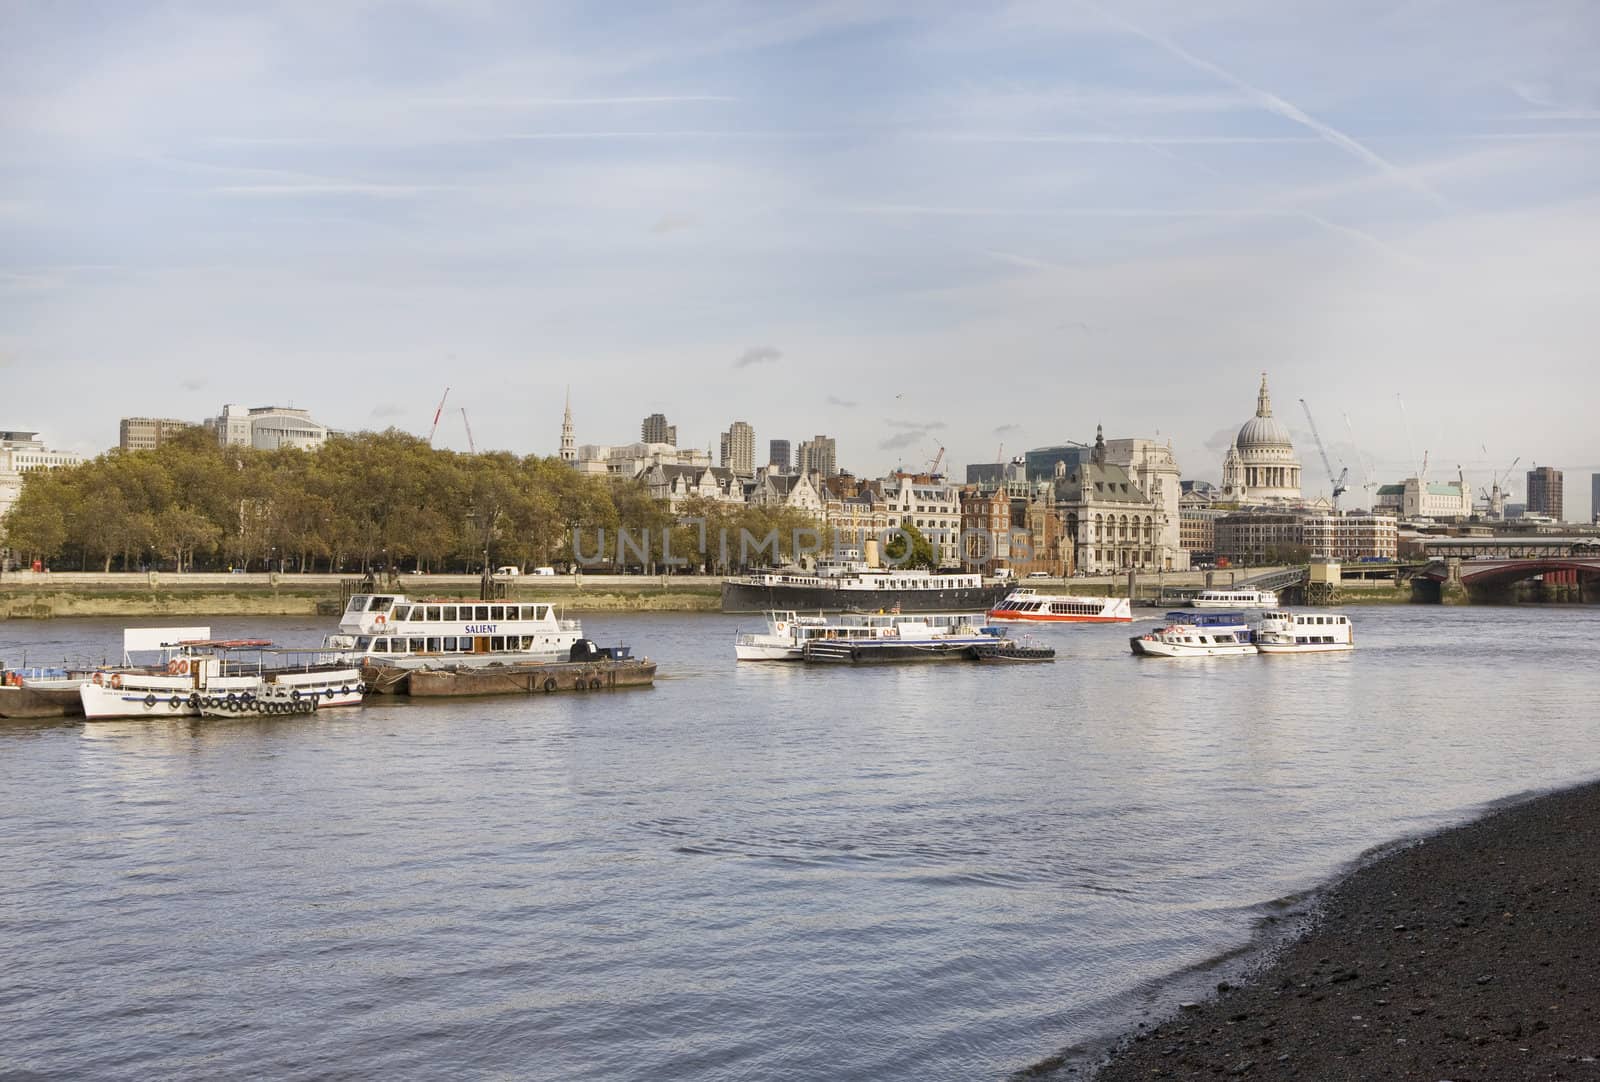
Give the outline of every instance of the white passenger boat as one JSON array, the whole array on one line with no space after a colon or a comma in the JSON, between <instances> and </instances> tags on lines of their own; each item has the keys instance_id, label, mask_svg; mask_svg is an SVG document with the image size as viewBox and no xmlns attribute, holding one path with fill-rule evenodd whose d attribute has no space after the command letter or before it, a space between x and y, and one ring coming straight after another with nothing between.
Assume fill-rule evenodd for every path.
<instances>
[{"instance_id":1,"label":"white passenger boat","mask_svg":"<svg viewBox=\"0 0 1600 1082\"><path fill-rule=\"evenodd\" d=\"M1141 656L1178 657L1234 656L1257 653L1252 630L1240 613L1226 612L1195 614L1168 612L1166 625L1144 635L1130 637L1130 645L1133 653Z\"/></svg>"},{"instance_id":2,"label":"white passenger boat","mask_svg":"<svg viewBox=\"0 0 1600 1082\"><path fill-rule=\"evenodd\" d=\"M930 637L967 636L976 641L984 634L982 614L847 614L831 616L801 616L792 611L771 611L766 614L766 627L763 632L737 633L735 640L736 659L743 661L795 661L804 659L806 643L814 641L834 641L847 644L901 637L901 630L920 633L925 629Z\"/></svg>"},{"instance_id":3,"label":"white passenger boat","mask_svg":"<svg viewBox=\"0 0 1600 1082\"><path fill-rule=\"evenodd\" d=\"M355 594L348 601L337 630L323 641L328 660L398 669L508 665L569 660L573 646L583 637L579 621L557 618L553 604L426 599L413 599L401 594Z\"/></svg>"},{"instance_id":4,"label":"white passenger boat","mask_svg":"<svg viewBox=\"0 0 1600 1082\"><path fill-rule=\"evenodd\" d=\"M1131 601L1127 598L1042 594L1030 588L1020 588L1011 592L987 614L993 621L1083 622L1087 623L1128 622L1132 620Z\"/></svg>"},{"instance_id":5,"label":"white passenger boat","mask_svg":"<svg viewBox=\"0 0 1600 1082\"><path fill-rule=\"evenodd\" d=\"M311 709L360 705L366 690L356 667L330 664L284 664L284 655L298 652L272 651L270 641L256 639L212 640L209 628L126 629L122 666L97 670L78 688L86 720L121 718L218 716L248 713L308 713ZM139 661L153 655L153 664ZM279 709L277 703L296 704Z\"/></svg>"},{"instance_id":6,"label":"white passenger boat","mask_svg":"<svg viewBox=\"0 0 1600 1082\"><path fill-rule=\"evenodd\" d=\"M1211 588L1202 591L1195 596L1191 603L1195 609L1208 609L1275 608L1280 604L1274 591L1243 587L1237 588Z\"/></svg>"},{"instance_id":7,"label":"white passenger boat","mask_svg":"<svg viewBox=\"0 0 1600 1082\"><path fill-rule=\"evenodd\" d=\"M1340 614L1309 612L1271 611L1262 614L1255 639L1261 654L1340 652L1354 650L1353 626L1347 616Z\"/></svg>"}]
</instances>

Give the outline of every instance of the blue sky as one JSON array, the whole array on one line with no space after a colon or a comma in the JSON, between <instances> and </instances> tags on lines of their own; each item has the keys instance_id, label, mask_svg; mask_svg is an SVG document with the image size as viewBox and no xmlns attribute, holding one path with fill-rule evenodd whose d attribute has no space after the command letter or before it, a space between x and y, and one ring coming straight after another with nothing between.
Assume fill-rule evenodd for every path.
<instances>
[{"instance_id":1,"label":"blue sky","mask_svg":"<svg viewBox=\"0 0 1600 1082\"><path fill-rule=\"evenodd\" d=\"M1270 371L1278 414L1300 435L1307 397L1336 459L1392 480L1429 449L1436 478L1462 464L1477 483L1511 460L1600 469L1592 421L1600 322L1600 12L1590 2L1208 3L817 4L612 5L496 3L22 4L0 2L0 364L9 398L0 421L87 451L112 444L120 415L207 416L224 402L301 404L337 428L397 426L424 433L446 384L483 445L553 452L569 382L581 442L625 442L658 409L701 446L739 418L766 440L836 434L844 463L866 473L929 460L941 444L956 464L1092 433L1170 437L1187 475L1216 477L1224 434L1251 414L1259 370ZM1587 505L1587 472L1569 477L1569 512ZM458 414L441 424L441 443L465 446Z\"/></svg>"}]
</instances>

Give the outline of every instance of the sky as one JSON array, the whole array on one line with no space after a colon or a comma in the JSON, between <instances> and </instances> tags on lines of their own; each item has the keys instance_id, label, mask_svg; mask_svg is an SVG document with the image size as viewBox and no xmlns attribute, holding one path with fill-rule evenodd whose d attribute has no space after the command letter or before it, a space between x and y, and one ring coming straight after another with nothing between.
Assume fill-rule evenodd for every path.
<instances>
[{"instance_id":1,"label":"sky","mask_svg":"<svg viewBox=\"0 0 1600 1082\"><path fill-rule=\"evenodd\" d=\"M336 429L397 427L425 436L448 385L438 444L465 449L464 407L479 446L553 454L569 385L579 443L630 442L646 413L665 412L686 444L712 447L732 419L753 424L760 456L771 438L837 437L841 464L861 474L928 465L941 447L954 467L1065 440L1141 436L1170 440L1185 476L1217 480L1225 442L1252 413L1262 370L1302 457L1308 495L1329 488L1299 400L1310 404L1335 469L1375 483L1412 475L1427 452L1430 479L1454 478L1458 464L1477 488L1510 465L1515 497L1531 463L1567 468L1568 516L1587 515L1590 471L1600 471L1594 407L1600 387L1600 9L1589 0L1091 2L546 4L484 0L262 0L256 3L0 3L0 427L39 429L51 445L93 453L115 444L120 416L213 416L224 403L300 405Z\"/></svg>"}]
</instances>

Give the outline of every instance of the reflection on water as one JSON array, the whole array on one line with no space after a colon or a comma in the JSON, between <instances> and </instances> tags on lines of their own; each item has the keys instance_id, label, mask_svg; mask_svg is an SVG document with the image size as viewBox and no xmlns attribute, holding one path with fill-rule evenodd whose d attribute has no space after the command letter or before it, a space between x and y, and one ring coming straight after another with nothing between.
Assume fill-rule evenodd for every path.
<instances>
[{"instance_id":1,"label":"reflection on water","mask_svg":"<svg viewBox=\"0 0 1600 1082\"><path fill-rule=\"evenodd\" d=\"M731 634L748 616L606 616L585 621L599 642L624 638L663 665L654 690L433 705L380 700L361 712L277 720L0 724L6 843L0 850L0 1010L8 1068L75 1076L500 1076L559 1079L992 1079L1125 1021L1136 989L1242 942L1261 903L1308 888L1374 843L1457 819L1488 799L1600 775L1590 609L1356 609L1360 648L1352 655L1166 661L1131 657L1124 627L1044 628L1058 663L997 669L962 665L857 670L732 662ZM3 625L4 654L115 653L121 627L105 620ZM306 642L324 629L290 620L214 621L214 631Z\"/></svg>"}]
</instances>

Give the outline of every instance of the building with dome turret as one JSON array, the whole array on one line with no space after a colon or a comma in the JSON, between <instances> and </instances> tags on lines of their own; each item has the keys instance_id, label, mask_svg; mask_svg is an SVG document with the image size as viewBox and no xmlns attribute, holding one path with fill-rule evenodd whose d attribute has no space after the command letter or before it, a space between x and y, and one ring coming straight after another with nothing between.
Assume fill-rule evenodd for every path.
<instances>
[{"instance_id":1,"label":"building with dome turret","mask_svg":"<svg viewBox=\"0 0 1600 1082\"><path fill-rule=\"evenodd\" d=\"M1302 503L1301 465L1285 426L1273 417L1266 373L1262 373L1255 416L1244 423L1224 458L1220 500L1243 506L1269 506Z\"/></svg>"}]
</instances>

